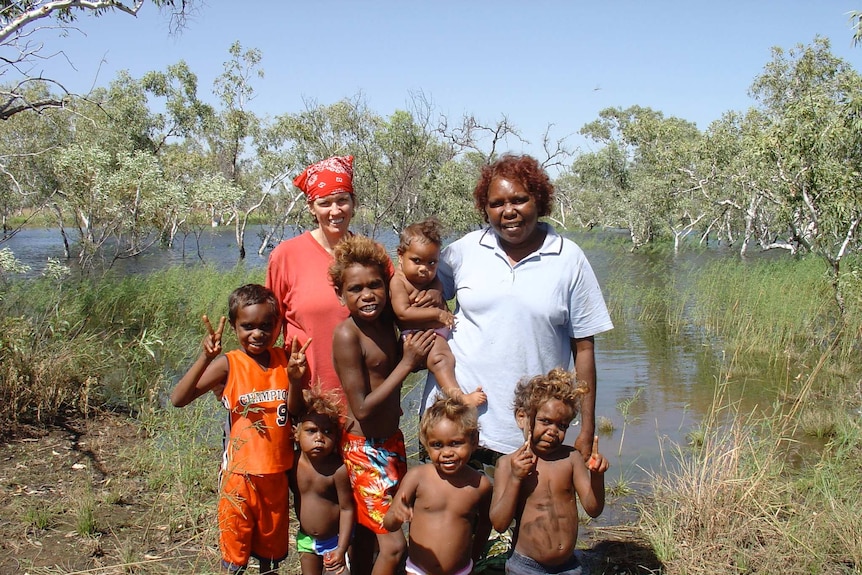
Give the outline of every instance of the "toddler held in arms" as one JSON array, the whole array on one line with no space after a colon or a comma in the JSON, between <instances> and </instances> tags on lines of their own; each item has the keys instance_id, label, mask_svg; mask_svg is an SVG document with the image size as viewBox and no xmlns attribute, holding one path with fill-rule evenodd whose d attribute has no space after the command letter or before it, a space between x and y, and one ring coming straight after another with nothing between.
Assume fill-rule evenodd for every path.
<instances>
[{"instance_id":1,"label":"toddler held in arms","mask_svg":"<svg viewBox=\"0 0 862 575\"><path fill-rule=\"evenodd\" d=\"M436 275L442 244L440 223L434 217L410 225L402 231L397 249L399 264L390 282L390 294L392 307L403 336L420 330L433 329L438 336L426 361L427 369L434 374L440 387L448 396L460 399L466 404L476 407L486 402L487 397L480 386L468 393L462 390L455 378L455 360L447 342L451 330L454 326L454 316L442 300L437 306L417 306L414 302L419 291L432 289L443 293L442 285Z\"/></svg>"}]
</instances>

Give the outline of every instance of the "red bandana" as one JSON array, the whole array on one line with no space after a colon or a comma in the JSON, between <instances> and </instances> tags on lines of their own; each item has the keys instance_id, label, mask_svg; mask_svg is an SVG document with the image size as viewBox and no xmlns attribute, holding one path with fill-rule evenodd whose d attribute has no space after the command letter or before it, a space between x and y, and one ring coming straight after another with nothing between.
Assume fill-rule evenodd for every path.
<instances>
[{"instance_id":1,"label":"red bandana","mask_svg":"<svg viewBox=\"0 0 862 575\"><path fill-rule=\"evenodd\" d=\"M307 196L310 201L339 192L348 192L353 194L352 178L353 174L353 156L338 156L325 159L309 166L298 176L293 181L294 185L301 189Z\"/></svg>"}]
</instances>

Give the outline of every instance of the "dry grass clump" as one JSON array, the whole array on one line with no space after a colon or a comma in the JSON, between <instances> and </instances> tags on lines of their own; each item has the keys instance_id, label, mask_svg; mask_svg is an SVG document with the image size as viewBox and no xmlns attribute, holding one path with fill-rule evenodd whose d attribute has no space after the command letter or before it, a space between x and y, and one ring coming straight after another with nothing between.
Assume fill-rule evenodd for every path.
<instances>
[{"instance_id":1,"label":"dry grass clump","mask_svg":"<svg viewBox=\"0 0 862 575\"><path fill-rule=\"evenodd\" d=\"M788 448L800 431L799 414L819 369L815 370L791 409L758 419L734 411L718 392L711 413L704 424L702 443L689 448L675 446L659 472L652 475L653 495L640 504L642 530L669 574L730 573L750 574L859 573L862 568L862 503L858 496L862 487L862 421L845 416L817 462L815 451L809 454L808 460L795 469L787 456L797 450Z\"/></svg>"},{"instance_id":2,"label":"dry grass clump","mask_svg":"<svg viewBox=\"0 0 862 575\"><path fill-rule=\"evenodd\" d=\"M66 339L52 333L40 335L41 329L26 319L5 317L0 322L0 408L0 419L7 430L13 429L20 424L52 422L67 407L86 413L91 395L93 379L87 375L105 363L102 340L93 334L75 334Z\"/></svg>"}]
</instances>

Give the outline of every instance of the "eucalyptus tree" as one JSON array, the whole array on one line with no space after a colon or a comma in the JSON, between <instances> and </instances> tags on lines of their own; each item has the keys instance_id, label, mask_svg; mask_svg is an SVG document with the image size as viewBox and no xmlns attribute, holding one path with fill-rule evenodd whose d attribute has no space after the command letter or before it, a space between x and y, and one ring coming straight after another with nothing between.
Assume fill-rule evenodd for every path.
<instances>
[{"instance_id":1,"label":"eucalyptus tree","mask_svg":"<svg viewBox=\"0 0 862 575\"><path fill-rule=\"evenodd\" d=\"M597 225L612 227L625 227L626 215L622 208L626 204L619 199L628 193L631 185L631 165L624 150L614 141L608 141L604 146L593 152L582 153L555 179L556 203L560 214L555 216L561 225L567 226L571 216L579 227L590 229Z\"/></svg>"},{"instance_id":2,"label":"eucalyptus tree","mask_svg":"<svg viewBox=\"0 0 862 575\"><path fill-rule=\"evenodd\" d=\"M130 257L141 253L165 235L171 221L163 216L181 199L178 182L167 181L159 157L159 143L164 141L160 122L149 110L148 94L143 83L122 71L108 88L95 90L89 100L78 100L70 104L71 134L69 141L52 154L54 174L62 219L72 221L78 240L78 260L87 267L98 254L112 259Z\"/></svg>"},{"instance_id":3,"label":"eucalyptus tree","mask_svg":"<svg viewBox=\"0 0 862 575\"><path fill-rule=\"evenodd\" d=\"M339 155L354 155L354 187L357 191L358 205L354 222L373 228L382 200L382 192L374 183L378 177L377 170L381 153L375 139L375 133L386 123L383 118L369 108L362 94L358 94L350 98L346 98L329 105L322 105L313 100L306 100L304 109L299 112L280 115L275 118L269 132L269 148L280 150L286 169L292 166L294 176L308 165L327 157ZM285 180L281 188L282 217L278 220L282 226L289 221L298 225L305 214L303 196Z\"/></svg>"},{"instance_id":4,"label":"eucalyptus tree","mask_svg":"<svg viewBox=\"0 0 862 575\"><path fill-rule=\"evenodd\" d=\"M759 151L772 165L774 189L786 210L784 224L789 231L790 240L802 251L816 253L827 262L838 305L843 312L844 304L841 286L841 263L847 254L858 249L860 222L862 218L862 120L862 78L847 62L831 54L828 40L817 37L812 44L787 51L774 47L772 60L754 82L750 90L767 122Z\"/></svg>"},{"instance_id":5,"label":"eucalyptus tree","mask_svg":"<svg viewBox=\"0 0 862 575\"><path fill-rule=\"evenodd\" d=\"M52 152L69 139L69 123L66 115L57 110L47 109L38 114L17 114L0 123L0 227L2 231L0 242L13 235L26 221L40 213L43 207L50 204L54 192L57 187L51 163ZM48 86L44 83L31 85L28 89L28 98L33 100L48 97ZM28 215L27 219L13 229L9 223L9 217L14 214Z\"/></svg>"},{"instance_id":6,"label":"eucalyptus tree","mask_svg":"<svg viewBox=\"0 0 862 575\"><path fill-rule=\"evenodd\" d=\"M369 184L376 207L373 218L373 232L386 226L397 233L409 224L439 213L440 205L438 194L445 195L448 190L442 189L441 182L437 175L445 164L455 158L454 148L440 140L431 125L431 108L422 100L414 99L411 111L397 110L375 131L373 140L377 153L369 156Z\"/></svg>"},{"instance_id":7,"label":"eucalyptus tree","mask_svg":"<svg viewBox=\"0 0 862 575\"><path fill-rule=\"evenodd\" d=\"M75 23L78 17L87 15L102 16L111 13L125 14L134 17L145 4L145 0L29 0L17 1L5 0L0 3L0 75L6 83L0 90L0 120L6 120L22 112L67 107L72 95L63 85L62 78L48 78L37 72L39 61L57 57L61 54L61 47L46 47L45 36L39 34L47 29L60 29L64 34L77 29ZM176 31L184 27L187 13L194 8L195 0L150 0L150 3L169 13L171 30ZM32 90L31 86L48 83L53 88L47 91Z\"/></svg>"},{"instance_id":8,"label":"eucalyptus tree","mask_svg":"<svg viewBox=\"0 0 862 575\"><path fill-rule=\"evenodd\" d=\"M626 108L608 108L601 111L598 119L585 125L579 132L606 148L605 152L578 163L577 170L583 181L596 181L604 174L610 187L603 215L612 219L601 223L629 229L634 250L662 234L672 234L676 245L702 221L710 204L696 184L698 156L696 152L701 136L695 125L687 121L674 117L665 118L661 112L638 106ZM592 175L587 170L596 170Z\"/></svg>"},{"instance_id":9,"label":"eucalyptus tree","mask_svg":"<svg viewBox=\"0 0 862 575\"><path fill-rule=\"evenodd\" d=\"M198 240L204 227L227 211L235 200L236 192L233 185L222 177L217 177L207 147L201 143L207 126L212 126L215 110L211 105L202 101L198 93L198 79L183 60L167 67L166 71L150 71L140 79L148 97L152 130L151 139L166 180L176 191L173 195L174 202L163 213L160 225L162 246L172 246L178 234L186 236L191 232Z\"/></svg>"},{"instance_id":10,"label":"eucalyptus tree","mask_svg":"<svg viewBox=\"0 0 862 575\"><path fill-rule=\"evenodd\" d=\"M470 153L472 157L482 157L482 164L489 164L496 160L500 155L507 152L511 142L516 142L520 145L529 143L522 135L521 131L506 115L502 115L496 122L489 123L477 118L472 112L463 115L460 121L452 126L445 116L441 117L436 130L447 141L453 145L457 154Z\"/></svg>"},{"instance_id":11,"label":"eucalyptus tree","mask_svg":"<svg viewBox=\"0 0 862 575\"><path fill-rule=\"evenodd\" d=\"M704 135L703 156L708 162L703 174L702 184L712 199L714 208L708 224L702 229L702 241L712 235L730 245L738 246L741 256L753 245L759 245L761 250L786 249L795 253L796 245L786 241L786 227L781 224L785 211L784 202L774 187L774 173L768 160L764 155L762 142L766 132L765 118L759 110L751 109L745 113L728 112L709 126Z\"/></svg>"},{"instance_id":12,"label":"eucalyptus tree","mask_svg":"<svg viewBox=\"0 0 862 575\"><path fill-rule=\"evenodd\" d=\"M450 235L460 235L483 225L482 217L474 205L473 192L485 158L481 153L468 152L447 160L427 178L427 191L423 197L423 206L428 215L434 215L440 220L446 233Z\"/></svg>"}]
</instances>

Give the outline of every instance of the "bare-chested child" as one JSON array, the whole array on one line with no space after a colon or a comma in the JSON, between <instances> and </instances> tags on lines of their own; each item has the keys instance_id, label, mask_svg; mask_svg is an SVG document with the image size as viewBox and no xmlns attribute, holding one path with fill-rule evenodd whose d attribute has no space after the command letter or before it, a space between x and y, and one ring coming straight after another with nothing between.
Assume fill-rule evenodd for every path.
<instances>
[{"instance_id":1,"label":"bare-chested child","mask_svg":"<svg viewBox=\"0 0 862 575\"><path fill-rule=\"evenodd\" d=\"M320 575L325 570L336 574L344 572L346 568L345 556L350 545L355 519L355 509L352 491L346 468L340 455L341 417L337 396L330 397L318 387L304 391L304 409L298 418L295 428L295 440L299 447L299 453L294 466L290 472L290 485L294 495L294 509L299 522L299 529L296 536L296 547L299 554L302 575Z\"/></svg>"},{"instance_id":2,"label":"bare-chested child","mask_svg":"<svg viewBox=\"0 0 862 575\"><path fill-rule=\"evenodd\" d=\"M455 359L447 341L450 332L454 325L454 316L443 301L437 306L420 307L414 303L419 292L431 289L443 292L442 284L437 277L437 269L442 245L441 226L436 219L431 218L409 225L402 231L397 249L399 264L390 282L390 298L402 336L418 330L433 329L438 335L426 362L428 370L433 373L439 386L447 395L461 400L468 405L479 406L488 399L480 386L468 393L462 390L455 378Z\"/></svg>"},{"instance_id":3,"label":"bare-chested child","mask_svg":"<svg viewBox=\"0 0 862 575\"><path fill-rule=\"evenodd\" d=\"M390 532L383 528L382 522L399 482L406 472L406 453L403 436L399 428L401 385L411 371L424 364L436 336L431 330L408 335L400 346L389 304L387 269L391 262L384 248L372 240L357 235L345 239L337 244L329 274L341 303L347 307L350 316L336 327L333 336L333 363L347 399L347 412L341 445L355 500L358 525L354 541L351 569L355 575L380 575L394 573L407 548L402 532ZM376 561L372 557L375 536L379 549Z\"/></svg>"},{"instance_id":4,"label":"bare-chested child","mask_svg":"<svg viewBox=\"0 0 862 575\"><path fill-rule=\"evenodd\" d=\"M574 373L557 368L544 375L521 381L515 389L514 410L517 424L525 433L526 443L513 453L501 457L496 466L490 517L495 530L504 531L515 518L513 555L506 562L506 573L513 575L535 575L547 573L574 575L583 573L583 568L575 553L578 529L578 498L588 516L597 517L603 510L605 499L604 475L609 463L598 451L598 436L594 438L591 456L587 462L574 447L563 444L567 429L578 411L581 399L589 391L585 383L577 382Z\"/></svg>"},{"instance_id":5,"label":"bare-chested child","mask_svg":"<svg viewBox=\"0 0 862 575\"><path fill-rule=\"evenodd\" d=\"M411 468L407 473L384 520L384 526L392 531L400 529L403 523L410 523L406 572L410 575L469 575L487 541L491 528L488 515L493 487L486 475L470 467L468 463L478 444L478 421L476 409L454 398L440 397L424 414L420 424L419 437L429 456L431 462Z\"/></svg>"}]
</instances>

